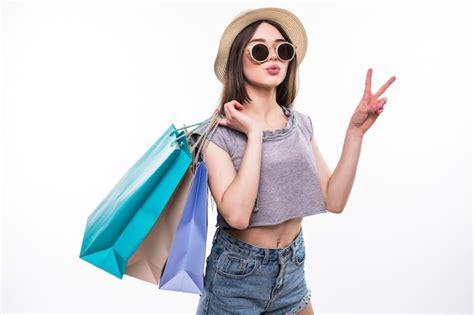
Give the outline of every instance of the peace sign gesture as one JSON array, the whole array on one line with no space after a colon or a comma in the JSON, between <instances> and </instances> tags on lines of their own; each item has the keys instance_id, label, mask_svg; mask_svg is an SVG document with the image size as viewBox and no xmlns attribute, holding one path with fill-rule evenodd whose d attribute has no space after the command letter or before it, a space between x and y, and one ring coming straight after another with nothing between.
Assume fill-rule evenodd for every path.
<instances>
[{"instance_id":1,"label":"peace sign gesture","mask_svg":"<svg viewBox=\"0 0 474 315\"><path fill-rule=\"evenodd\" d=\"M349 127L351 127L358 131L363 135L373 124L383 110L385 105L387 101L387 97L379 98L391 84L395 81L396 77L392 76L375 94L372 94L371 87L372 70L373 69L369 68L367 73L364 93L362 98L355 111L351 118Z\"/></svg>"}]
</instances>

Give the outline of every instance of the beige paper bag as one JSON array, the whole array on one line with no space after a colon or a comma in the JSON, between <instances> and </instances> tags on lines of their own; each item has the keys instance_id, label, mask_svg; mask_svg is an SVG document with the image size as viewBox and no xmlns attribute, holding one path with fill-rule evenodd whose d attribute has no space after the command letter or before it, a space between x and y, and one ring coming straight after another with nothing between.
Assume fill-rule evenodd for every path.
<instances>
[{"instance_id":1,"label":"beige paper bag","mask_svg":"<svg viewBox=\"0 0 474 315\"><path fill-rule=\"evenodd\" d=\"M167 259L176 230L184 209L188 194L192 183L193 175L191 168L188 169L154 225L146 237L129 260L126 269L125 274L154 284L159 284L163 268Z\"/></svg>"}]
</instances>

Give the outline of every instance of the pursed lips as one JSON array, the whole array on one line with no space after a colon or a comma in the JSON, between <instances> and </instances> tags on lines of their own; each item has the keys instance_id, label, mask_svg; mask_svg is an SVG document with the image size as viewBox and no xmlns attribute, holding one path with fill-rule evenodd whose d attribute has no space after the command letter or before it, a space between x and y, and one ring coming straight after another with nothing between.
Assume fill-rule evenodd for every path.
<instances>
[{"instance_id":1,"label":"pursed lips","mask_svg":"<svg viewBox=\"0 0 474 315\"><path fill-rule=\"evenodd\" d=\"M277 65L273 65L268 67L267 66L266 70L276 70L276 69L280 70L280 67L276 66Z\"/></svg>"},{"instance_id":2,"label":"pursed lips","mask_svg":"<svg viewBox=\"0 0 474 315\"><path fill-rule=\"evenodd\" d=\"M280 70L280 67L277 65L271 65L265 69L268 70L272 70L276 69Z\"/></svg>"}]
</instances>

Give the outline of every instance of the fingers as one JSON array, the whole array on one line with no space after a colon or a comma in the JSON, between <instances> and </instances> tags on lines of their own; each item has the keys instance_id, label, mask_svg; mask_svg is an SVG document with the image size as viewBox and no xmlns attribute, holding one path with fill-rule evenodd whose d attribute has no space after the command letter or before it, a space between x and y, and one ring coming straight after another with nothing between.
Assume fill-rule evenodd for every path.
<instances>
[{"instance_id":1,"label":"fingers","mask_svg":"<svg viewBox=\"0 0 474 315\"><path fill-rule=\"evenodd\" d=\"M224 104L224 108L226 109L226 114L229 116L226 118L231 118L231 115L233 115L235 110L239 110L239 111L244 109L243 105L238 102L239 101L233 100L229 102Z\"/></svg>"},{"instance_id":2,"label":"fingers","mask_svg":"<svg viewBox=\"0 0 474 315\"><path fill-rule=\"evenodd\" d=\"M226 104L224 108L225 109L226 121L229 119L230 119L231 115L228 107L227 104Z\"/></svg>"},{"instance_id":3,"label":"fingers","mask_svg":"<svg viewBox=\"0 0 474 315\"><path fill-rule=\"evenodd\" d=\"M243 109L243 105L238 102L239 101L233 100L232 101L228 103L230 104L229 107L230 105L232 109L236 109L240 110Z\"/></svg>"},{"instance_id":4,"label":"fingers","mask_svg":"<svg viewBox=\"0 0 474 315\"><path fill-rule=\"evenodd\" d=\"M232 119L232 110L234 110L234 102L237 102L234 100L231 101L224 104L225 117L226 116L224 119L224 124L227 125L228 121Z\"/></svg>"},{"instance_id":5,"label":"fingers","mask_svg":"<svg viewBox=\"0 0 474 315\"><path fill-rule=\"evenodd\" d=\"M374 96L377 98L381 96L385 91L396 79L395 75L394 77L393 75L376 93Z\"/></svg>"},{"instance_id":6,"label":"fingers","mask_svg":"<svg viewBox=\"0 0 474 315\"><path fill-rule=\"evenodd\" d=\"M387 97L383 97L382 99L377 102L375 108L375 112L376 114L380 114L384 109L384 105L385 105L387 101Z\"/></svg>"},{"instance_id":7,"label":"fingers","mask_svg":"<svg viewBox=\"0 0 474 315\"><path fill-rule=\"evenodd\" d=\"M219 124L221 124L227 126L230 119L231 120L235 114L234 110L235 111L240 111L244 109L244 106L236 100L232 100L224 104L223 107L225 117L221 118ZM220 111L217 107L214 112L214 114Z\"/></svg>"},{"instance_id":8,"label":"fingers","mask_svg":"<svg viewBox=\"0 0 474 315\"><path fill-rule=\"evenodd\" d=\"M370 67L367 72L366 79L364 94L364 98L366 99L370 96L371 92L371 84L372 70Z\"/></svg>"}]
</instances>

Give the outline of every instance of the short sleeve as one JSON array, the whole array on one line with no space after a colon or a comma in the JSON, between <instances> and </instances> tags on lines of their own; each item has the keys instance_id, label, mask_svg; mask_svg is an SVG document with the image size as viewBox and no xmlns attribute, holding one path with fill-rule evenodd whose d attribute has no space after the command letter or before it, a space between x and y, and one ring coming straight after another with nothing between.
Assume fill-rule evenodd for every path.
<instances>
[{"instance_id":1,"label":"short sleeve","mask_svg":"<svg viewBox=\"0 0 474 315\"><path fill-rule=\"evenodd\" d=\"M314 131L313 132L313 127L311 119L309 115L306 115L306 116L308 119L309 125L308 123L309 135L309 140L312 140L313 135Z\"/></svg>"},{"instance_id":2,"label":"short sleeve","mask_svg":"<svg viewBox=\"0 0 474 315\"><path fill-rule=\"evenodd\" d=\"M230 156L231 155L231 151L230 140L228 132L224 126L220 125L218 125L216 129L210 131L206 138L210 140L217 145L227 152Z\"/></svg>"},{"instance_id":3,"label":"short sleeve","mask_svg":"<svg viewBox=\"0 0 474 315\"><path fill-rule=\"evenodd\" d=\"M299 117L301 121L300 124L302 125L301 127L306 137L309 141L311 141L313 137L313 127L312 122L310 116L303 113L299 113Z\"/></svg>"},{"instance_id":4,"label":"short sleeve","mask_svg":"<svg viewBox=\"0 0 474 315\"><path fill-rule=\"evenodd\" d=\"M213 130L211 129L207 135L206 134L206 139L211 141L224 150L232 157L232 149L230 135L228 131L225 126L219 125ZM208 123L194 130L192 134L192 139L194 143L207 131ZM206 149L203 146L202 150Z\"/></svg>"}]
</instances>

